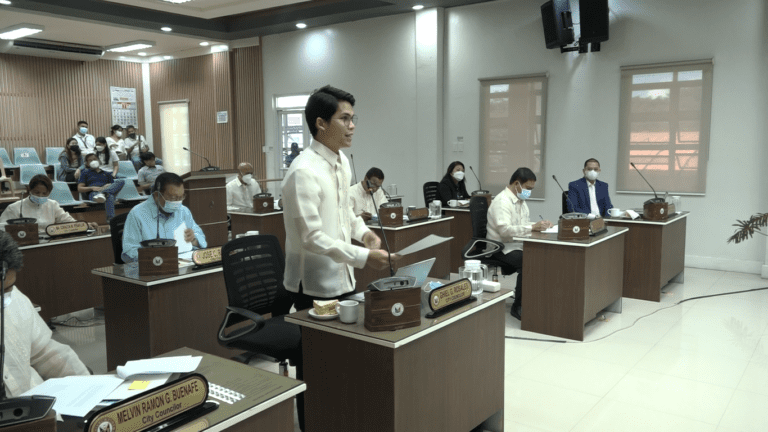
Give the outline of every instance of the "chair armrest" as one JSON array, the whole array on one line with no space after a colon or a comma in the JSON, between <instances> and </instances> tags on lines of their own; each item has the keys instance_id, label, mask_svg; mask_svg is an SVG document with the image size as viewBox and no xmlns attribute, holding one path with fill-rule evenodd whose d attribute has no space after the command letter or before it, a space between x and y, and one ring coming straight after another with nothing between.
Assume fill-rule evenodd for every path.
<instances>
[{"instance_id":1,"label":"chair armrest","mask_svg":"<svg viewBox=\"0 0 768 432\"><path fill-rule=\"evenodd\" d=\"M234 340L252 332L256 332L262 329L266 325L266 320L260 315L256 313L239 307L227 306L227 312L219 330L218 338L222 342L228 342ZM254 324L233 331L228 334L225 334L226 327L229 327L230 318L235 314L249 319Z\"/></svg>"},{"instance_id":2,"label":"chair armrest","mask_svg":"<svg viewBox=\"0 0 768 432\"><path fill-rule=\"evenodd\" d=\"M468 244L462 249L462 257L465 259L472 259L487 258L496 253L504 250L504 244L500 242L483 238L472 238ZM487 249L480 253L475 254L471 253L477 248L478 243L486 245Z\"/></svg>"}]
</instances>

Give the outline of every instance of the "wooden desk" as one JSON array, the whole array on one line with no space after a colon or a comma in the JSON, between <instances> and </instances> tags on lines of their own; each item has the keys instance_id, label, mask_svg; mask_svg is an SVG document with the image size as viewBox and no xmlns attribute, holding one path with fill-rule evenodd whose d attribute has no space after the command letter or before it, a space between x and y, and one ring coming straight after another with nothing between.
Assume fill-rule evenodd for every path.
<instances>
[{"instance_id":1,"label":"wooden desk","mask_svg":"<svg viewBox=\"0 0 768 432\"><path fill-rule=\"evenodd\" d=\"M223 319L228 302L221 266L197 271L189 267L181 268L178 276L138 276L138 266L131 264L109 266L92 270L93 274L100 277L104 300L107 364L109 371L130 360L150 358L184 346L227 358L239 355L240 351L227 349L219 345L217 338L218 329Z\"/></svg>"},{"instance_id":2,"label":"wooden desk","mask_svg":"<svg viewBox=\"0 0 768 432\"><path fill-rule=\"evenodd\" d=\"M182 204L188 207L195 221L200 227L206 237L207 247L223 246L228 240L226 205L226 186L225 179L227 175L237 174L238 170L223 170L219 171L195 171L183 175L186 196Z\"/></svg>"},{"instance_id":3,"label":"wooden desk","mask_svg":"<svg viewBox=\"0 0 768 432\"><path fill-rule=\"evenodd\" d=\"M226 431L246 432L259 431L294 432L294 396L306 390L306 386L303 382L185 347L164 354L159 357L191 355L204 357L195 372L202 374L209 382L245 394L244 398L233 404L224 403L214 398L208 398L220 403L216 410L183 426L184 430L205 430L209 432ZM57 431L62 432L71 432L83 430L77 428L78 418L64 416L64 422L58 424Z\"/></svg>"},{"instance_id":4,"label":"wooden desk","mask_svg":"<svg viewBox=\"0 0 768 432\"><path fill-rule=\"evenodd\" d=\"M605 218L606 223L611 226L629 228L626 238L624 256L624 274L623 297L660 302L661 296L661 288L671 281L682 283L684 279L685 247L686 239L686 227L688 212L683 212L664 221L657 221Z\"/></svg>"},{"instance_id":5,"label":"wooden desk","mask_svg":"<svg viewBox=\"0 0 768 432\"><path fill-rule=\"evenodd\" d=\"M239 208L236 210L228 210L231 220L231 231L233 240L239 234L252 230L257 230L261 234L270 234L276 236L284 252L285 250L285 240L286 236L282 210L277 210L273 212L262 214L254 213L251 209Z\"/></svg>"},{"instance_id":6,"label":"wooden desk","mask_svg":"<svg viewBox=\"0 0 768 432\"><path fill-rule=\"evenodd\" d=\"M400 227L383 227L391 251L397 252L432 234L444 237L450 237L450 224L453 218L447 217L411 223L406 223ZM450 273L451 242L449 241L405 257L392 264L395 271L399 268L431 258L437 258L429 273L430 277L447 279ZM363 270L355 268L356 292L367 291L367 285L371 282L390 275L389 269L377 270L366 266ZM385 249L384 239L378 225L368 224L369 228L382 239L382 249ZM356 245L361 244L353 240Z\"/></svg>"},{"instance_id":7,"label":"wooden desk","mask_svg":"<svg viewBox=\"0 0 768 432\"><path fill-rule=\"evenodd\" d=\"M467 432L484 423L485 430L504 431L504 413L505 299L511 296L511 290L502 290L496 293L482 293L479 300L431 321L422 316L421 326L396 331L370 332L364 328L364 304L358 305L358 321L354 324L344 324L337 320L317 321L308 316L308 309L286 316L285 321L301 325L304 364L304 379L308 387L305 398L306 432L330 431L339 432L350 431Z\"/></svg>"},{"instance_id":8,"label":"wooden desk","mask_svg":"<svg viewBox=\"0 0 768 432\"><path fill-rule=\"evenodd\" d=\"M41 307L40 316L46 321L56 316L102 305L103 299L98 277L91 274L90 268L102 266L113 264L113 255L110 234L97 236L86 236L50 241L34 245L23 246L19 248L24 256L24 267L17 274L16 286L33 302Z\"/></svg>"},{"instance_id":9,"label":"wooden desk","mask_svg":"<svg viewBox=\"0 0 768 432\"><path fill-rule=\"evenodd\" d=\"M464 261L461 255L462 250L473 237L471 217L470 211L468 207L462 208L443 208L443 213L447 216L453 216L450 226L450 232L453 239L451 242L451 249L450 272L458 273L459 267L464 265Z\"/></svg>"},{"instance_id":10,"label":"wooden desk","mask_svg":"<svg viewBox=\"0 0 768 432\"><path fill-rule=\"evenodd\" d=\"M534 233L529 237L514 238L524 242L523 269L523 294L521 330L583 341L585 324L596 317L599 312L610 307L612 311L620 312L623 281L624 245L627 228L608 227L608 232L585 240L564 241L557 239L557 234Z\"/></svg>"}]
</instances>

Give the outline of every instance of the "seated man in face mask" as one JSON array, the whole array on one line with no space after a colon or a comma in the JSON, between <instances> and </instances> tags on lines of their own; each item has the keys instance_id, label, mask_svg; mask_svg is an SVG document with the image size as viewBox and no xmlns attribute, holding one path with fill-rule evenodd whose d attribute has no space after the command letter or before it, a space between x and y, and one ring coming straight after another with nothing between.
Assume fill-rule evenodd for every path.
<instances>
[{"instance_id":1,"label":"seated man in face mask","mask_svg":"<svg viewBox=\"0 0 768 432\"><path fill-rule=\"evenodd\" d=\"M253 196L261 192L261 188L253 177L254 167L249 163L243 162L238 167L239 172L238 176L226 185L227 197L227 205L231 206L247 208L253 208Z\"/></svg>"},{"instance_id":2,"label":"seated man in face mask","mask_svg":"<svg viewBox=\"0 0 768 432\"><path fill-rule=\"evenodd\" d=\"M124 186L125 180L121 179L116 180L110 172L101 169L101 165L95 153L91 153L86 156L85 163L87 168L83 170L78 181L78 192L84 194L88 194L88 199L96 202L105 204L106 219L107 223L114 217L116 196Z\"/></svg>"},{"instance_id":3,"label":"seated man in face mask","mask_svg":"<svg viewBox=\"0 0 768 432\"><path fill-rule=\"evenodd\" d=\"M0 231L0 259L9 266L6 273L3 300L5 307L5 341L6 347L4 379L8 397L16 397L41 384L47 379L78 375L90 375L89 371L71 348L53 340L51 330L35 310L31 302L15 285L16 278L23 265L23 255L10 235Z\"/></svg>"},{"instance_id":4,"label":"seated man in face mask","mask_svg":"<svg viewBox=\"0 0 768 432\"><path fill-rule=\"evenodd\" d=\"M138 261L138 250L141 246L142 241L158 238L169 239L175 239L177 230L183 229L183 242L190 243L193 248L205 248L207 245L204 233L194 220L189 209L181 204L185 196L183 180L176 173L164 172L157 177L151 190L152 197L132 209L127 217L123 233L123 252L121 256L125 263ZM177 246L181 249L185 246L177 241Z\"/></svg>"},{"instance_id":5,"label":"seated man in face mask","mask_svg":"<svg viewBox=\"0 0 768 432\"><path fill-rule=\"evenodd\" d=\"M584 177L578 180L570 182L568 194L569 198L567 204L569 212L578 212L588 214L591 220L599 216L605 217L609 209L613 207L609 196L607 183L597 180L598 175L600 172L600 164L596 159L590 158L585 162L583 170Z\"/></svg>"}]
</instances>

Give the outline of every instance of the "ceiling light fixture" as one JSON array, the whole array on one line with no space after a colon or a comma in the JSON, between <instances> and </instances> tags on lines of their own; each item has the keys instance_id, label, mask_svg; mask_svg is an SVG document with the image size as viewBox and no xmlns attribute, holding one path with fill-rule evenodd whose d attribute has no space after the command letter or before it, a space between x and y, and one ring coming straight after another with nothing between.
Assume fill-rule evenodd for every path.
<instances>
[{"instance_id":1,"label":"ceiling light fixture","mask_svg":"<svg viewBox=\"0 0 768 432\"><path fill-rule=\"evenodd\" d=\"M11 1L7 0L0 0L0 4L5 5L11 5Z\"/></svg>"},{"instance_id":2,"label":"ceiling light fixture","mask_svg":"<svg viewBox=\"0 0 768 432\"><path fill-rule=\"evenodd\" d=\"M424 6L422 5L415 5L411 8L414 10L420 10L424 8Z\"/></svg>"},{"instance_id":3,"label":"ceiling light fixture","mask_svg":"<svg viewBox=\"0 0 768 432\"><path fill-rule=\"evenodd\" d=\"M308 26L304 23L297 23L296 26L297 28L302 29L306 28Z\"/></svg>"},{"instance_id":4,"label":"ceiling light fixture","mask_svg":"<svg viewBox=\"0 0 768 432\"><path fill-rule=\"evenodd\" d=\"M161 0L169 3L178 4L179 4L191 1L192 0Z\"/></svg>"},{"instance_id":5,"label":"ceiling light fixture","mask_svg":"<svg viewBox=\"0 0 768 432\"><path fill-rule=\"evenodd\" d=\"M137 53L139 56L145 56L148 54L145 52L141 52Z\"/></svg>"},{"instance_id":6,"label":"ceiling light fixture","mask_svg":"<svg viewBox=\"0 0 768 432\"><path fill-rule=\"evenodd\" d=\"M19 24L0 30L0 39L8 40L12 40L36 34L43 31L44 27L39 25L29 24Z\"/></svg>"},{"instance_id":7,"label":"ceiling light fixture","mask_svg":"<svg viewBox=\"0 0 768 432\"><path fill-rule=\"evenodd\" d=\"M200 42L199 45L202 46L207 46L211 44L208 42Z\"/></svg>"},{"instance_id":8,"label":"ceiling light fixture","mask_svg":"<svg viewBox=\"0 0 768 432\"><path fill-rule=\"evenodd\" d=\"M155 42L151 41L142 40L113 45L106 48L107 51L114 52L126 52L150 48L155 46Z\"/></svg>"},{"instance_id":9,"label":"ceiling light fixture","mask_svg":"<svg viewBox=\"0 0 768 432\"><path fill-rule=\"evenodd\" d=\"M166 27L162 27L161 30L165 32L171 32L172 30L172 28L165 26Z\"/></svg>"},{"instance_id":10,"label":"ceiling light fixture","mask_svg":"<svg viewBox=\"0 0 768 432\"><path fill-rule=\"evenodd\" d=\"M211 47L211 52L219 52L228 51L229 49L230 48L226 45L216 45Z\"/></svg>"},{"instance_id":11,"label":"ceiling light fixture","mask_svg":"<svg viewBox=\"0 0 768 432\"><path fill-rule=\"evenodd\" d=\"M166 60L174 59L173 58L173 57L168 55L162 57Z\"/></svg>"}]
</instances>

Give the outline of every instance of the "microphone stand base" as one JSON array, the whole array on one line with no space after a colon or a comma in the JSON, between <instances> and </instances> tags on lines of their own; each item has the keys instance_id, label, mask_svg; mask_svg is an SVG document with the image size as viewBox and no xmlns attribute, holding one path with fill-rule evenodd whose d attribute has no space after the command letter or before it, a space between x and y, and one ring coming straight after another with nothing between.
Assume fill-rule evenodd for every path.
<instances>
[{"instance_id":1,"label":"microphone stand base","mask_svg":"<svg viewBox=\"0 0 768 432\"><path fill-rule=\"evenodd\" d=\"M55 402L56 398L44 396L29 396L8 399L0 402L0 413L2 420L0 420L0 427L4 432L9 431L27 431L31 430L48 431L56 431L56 415L52 408Z\"/></svg>"},{"instance_id":2,"label":"microphone stand base","mask_svg":"<svg viewBox=\"0 0 768 432\"><path fill-rule=\"evenodd\" d=\"M209 167L205 167L200 170L201 172L218 171L220 170L220 168L215 166L207 166Z\"/></svg>"}]
</instances>

